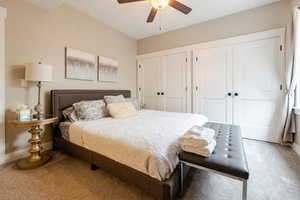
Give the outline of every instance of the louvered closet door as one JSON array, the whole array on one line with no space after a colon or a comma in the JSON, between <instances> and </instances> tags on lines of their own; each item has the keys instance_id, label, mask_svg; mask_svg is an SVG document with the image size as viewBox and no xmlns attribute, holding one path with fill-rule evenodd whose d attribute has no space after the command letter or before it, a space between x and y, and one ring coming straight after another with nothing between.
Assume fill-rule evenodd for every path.
<instances>
[{"instance_id":1,"label":"louvered closet door","mask_svg":"<svg viewBox=\"0 0 300 200\"><path fill-rule=\"evenodd\" d=\"M232 89L232 51L227 48L210 48L208 49L199 49L194 51L196 60L194 66L194 78L194 99L193 97L194 112L207 116L210 121L225 123L232 123L232 98L229 93L231 93Z\"/></svg>"},{"instance_id":2,"label":"louvered closet door","mask_svg":"<svg viewBox=\"0 0 300 200\"><path fill-rule=\"evenodd\" d=\"M138 78L138 86L140 89L139 94L139 98L141 102L146 109L150 109L159 110L161 109L161 100L157 94L161 89L160 87L161 83L161 77L160 79L161 74L160 69L161 71L161 58L156 57L154 58L149 58L143 59L139 61Z\"/></svg>"},{"instance_id":3,"label":"louvered closet door","mask_svg":"<svg viewBox=\"0 0 300 200\"><path fill-rule=\"evenodd\" d=\"M162 94L163 99L163 103L164 111L171 112L187 112L187 96L186 92L187 78L187 56L185 52L184 53L180 53L164 56L162 60L162 80L163 96Z\"/></svg>"},{"instance_id":4,"label":"louvered closet door","mask_svg":"<svg viewBox=\"0 0 300 200\"><path fill-rule=\"evenodd\" d=\"M281 117L282 92L280 88L281 80L281 64L280 37L275 37L256 41L244 43L234 47L234 61L233 65L234 73L234 87L233 92L237 94L234 96L233 123L241 126L243 136L247 138L262 140L273 142L279 142L280 134L278 127L280 115Z\"/></svg>"}]
</instances>

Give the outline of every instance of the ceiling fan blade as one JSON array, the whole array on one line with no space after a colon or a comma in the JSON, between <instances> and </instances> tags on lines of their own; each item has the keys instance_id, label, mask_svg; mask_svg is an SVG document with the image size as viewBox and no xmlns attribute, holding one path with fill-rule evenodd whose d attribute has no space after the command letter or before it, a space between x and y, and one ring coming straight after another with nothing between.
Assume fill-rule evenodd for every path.
<instances>
[{"instance_id":1,"label":"ceiling fan blade","mask_svg":"<svg viewBox=\"0 0 300 200\"><path fill-rule=\"evenodd\" d=\"M193 10L189 7L175 0L171 0L169 3L169 6L173 7L175 9L187 15L188 14Z\"/></svg>"},{"instance_id":2,"label":"ceiling fan blade","mask_svg":"<svg viewBox=\"0 0 300 200\"><path fill-rule=\"evenodd\" d=\"M153 22L155 17L157 13L157 9L153 7L152 8L147 20L147 23L152 23Z\"/></svg>"},{"instance_id":3,"label":"ceiling fan blade","mask_svg":"<svg viewBox=\"0 0 300 200\"><path fill-rule=\"evenodd\" d=\"M122 4L123 3L129 3L134 2L147 1L145 0L118 0L118 3Z\"/></svg>"}]
</instances>

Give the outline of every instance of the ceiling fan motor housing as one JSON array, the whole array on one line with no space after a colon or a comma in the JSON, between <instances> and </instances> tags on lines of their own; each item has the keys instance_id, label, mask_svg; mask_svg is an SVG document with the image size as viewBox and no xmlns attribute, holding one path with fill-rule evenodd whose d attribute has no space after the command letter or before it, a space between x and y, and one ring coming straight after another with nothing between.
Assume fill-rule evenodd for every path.
<instances>
[{"instance_id":1,"label":"ceiling fan motor housing","mask_svg":"<svg viewBox=\"0 0 300 200\"><path fill-rule=\"evenodd\" d=\"M169 0L149 0L153 7L157 9L162 9L166 7L169 3Z\"/></svg>"},{"instance_id":2,"label":"ceiling fan motor housing","mask_svg":"<svg viewBox=\"0 0 300 200\"><path fill-rule=\"evenodd\" d=\"M152 4L152 8L148 17L147 22L148 23L152 23L158 11L158 10L163 9L169 5L171 7L181 12L186 15L190 13L192 10L193 9L181 3L176 0L117 0L120 4L127 3L138 2L143 1L147 1Z\"/></svg>"}]
</instances>

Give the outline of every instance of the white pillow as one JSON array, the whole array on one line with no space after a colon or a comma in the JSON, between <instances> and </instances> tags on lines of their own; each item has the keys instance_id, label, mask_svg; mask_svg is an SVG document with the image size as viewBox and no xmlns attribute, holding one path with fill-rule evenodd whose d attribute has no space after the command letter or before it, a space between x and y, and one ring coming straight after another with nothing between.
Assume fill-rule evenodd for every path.
<instances>
[{"instance_id":1,"label":"white pillow","mask_svg":"<svg viewBox=\"0 0 300 200\"><path fill-rule=\"evenodd\" d=\"M136 110L141 110L140 106L138 102L137 98L131 97L133 98L125 98L125 101L128 102L132 103Z\"/></svg>"},{"instance_id":2,"label":"white pillow","mask_svg":"<svg viewBox=\"0 0 300 200\"><path fill-rule=\"evenodd\" d=\"M137 111L131 103L125 102L121 102L119 103L112 103L107 105L107 109L108 109L110 115L114 118L126 118L135 116L139 113Z\"/></svg>"}]
</instances>

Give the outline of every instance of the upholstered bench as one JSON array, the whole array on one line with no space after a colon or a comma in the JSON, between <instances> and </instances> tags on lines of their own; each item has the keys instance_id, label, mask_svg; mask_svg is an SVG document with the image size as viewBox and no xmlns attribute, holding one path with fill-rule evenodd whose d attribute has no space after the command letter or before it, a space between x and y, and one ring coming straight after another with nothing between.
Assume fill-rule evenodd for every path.
<instances>
[{"instance_id":1,"label":"upholstered bench","mask_svg":"<svg viewBox=\"0 0 300 200\"><path fill-rule=\"evenodd\" d=\"M179 154L180 162L180 167L183 174L183 166L188 166L199 169L212 172L232 178L239 180L243 182L243 200L247 200L247 181L249 177L249 173L247 161L243 146L240 127L238 126L225 124L213 123L209 122L204 126L213 129L216 131L216 136L215 136L217 143L215 150L211 156L207 158L191 153L186 152L182 152ZM183 179L181 179L181 192L183 192L184 186Z\"/></svg>"}]
</instances>

